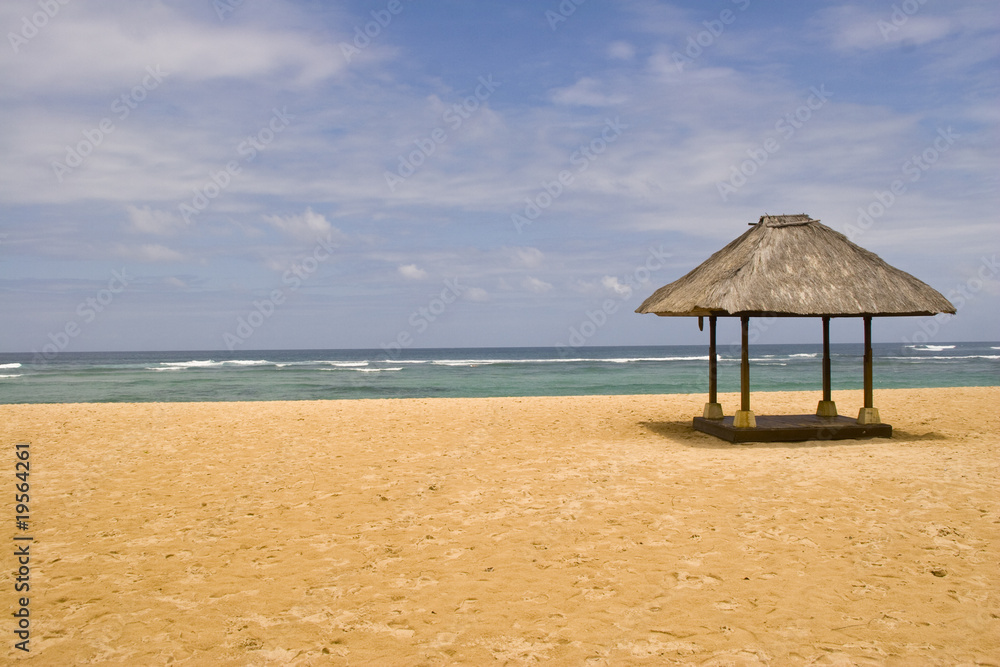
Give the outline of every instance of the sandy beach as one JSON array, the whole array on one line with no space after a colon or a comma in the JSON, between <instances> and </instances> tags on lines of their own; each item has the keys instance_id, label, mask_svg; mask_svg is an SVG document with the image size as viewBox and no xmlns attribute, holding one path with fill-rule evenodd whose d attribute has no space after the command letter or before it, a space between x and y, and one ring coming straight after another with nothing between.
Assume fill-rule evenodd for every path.
<instances>
[{"instance_id":1,"label":"sandy beach","mask_svg":"<svg viewBox=\"0 0 1000 667\"><path fill-rule=\"evenodd\" d=\"M226 403L0 405L0 442L6 455L8 547L3 550L6 657L40 664L343 665L531 664L588 665L1000 665L1000 411L1000 388L876 390L876 405L895 430L894 438L813 443L731 445L690 429L690 417L701 413L704 395ZM31 535L30 654L15 649L14 548L13 536ZM14 530L15 447L30 442L30 530ZM816 393L761 393L753 396L757 414L806 413L816 409ZM841 415L857 414L861 392L834 392ZM736 395L720 397L728 415L736 408Z\"/></svg>"}]
</instances>

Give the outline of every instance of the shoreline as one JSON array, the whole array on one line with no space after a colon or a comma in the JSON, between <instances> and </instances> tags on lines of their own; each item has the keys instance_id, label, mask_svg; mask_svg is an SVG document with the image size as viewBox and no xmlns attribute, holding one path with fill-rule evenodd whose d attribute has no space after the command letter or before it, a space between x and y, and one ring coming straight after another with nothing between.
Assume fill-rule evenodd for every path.
<instances>
[{"instance_id":1,"label":"shoreline","mask_svg":"<svg viewBox=\"0 0 1000 667\"><path fill-rule=\"evenodd\" d=\"M384 398L363 397L357 398L288 399L185 401L124 401L120 402L104 401L81 402L17 403L0 403L0 409L33 406L141 406L145 405L182 406L229 404L251 405L274 404L356 403L371 402L456 401L489 401L502 400L521 401L541 399L595 399L606 398L623 399L627 398L646 399L652 397L701 398L707 401L707 391L701 392L610 394L574 394L471 396L388 397ZM885 392L980 390L1000 389L1000 384L937 386L874 388L876 405L879 395ZM751 388L751 408L756 411L756 397L788 397L804 405L807 398L815 396L818 402L822 390L756 390ZM863 391L860 387L848 389L832 389L832 398L841 408L840 403L863 402L860 398L852 402L855 397L861 397ZM740 391L719 391L717 396L725 409L729 404L732 408L724 412L729 417L740 403ZM815 405L806 410L807 414L815 409ZM700 410L690 416L701 416ZM841 410L841 416L849 414Z\"/></svg>"},{"instance_id":2,"label":"shoreline","mask_svg":"<svg viewBox=\"0 0 1000 667\"><path fill-rule=\"evenodd\" d=\"M705 394L493 398L367 399L267 402L23 404L0 406L0 436L13 476L15 442L31 442L32 526L31 657L53 663L269 665L380 664L691 664L974 664L1000 660L1000 574L995 569L1000 541L1000 501L994 493L1000 458L1000 388L876 389L875 404L895 430L891 439L733 445L691 430L691 417L701 414ZM820 395L810 392L754 392L751 405L758 414L814 411ZM833 391L841 415L857 414L862 391ZM721 394L727 415L737 406L738 394ZM18 569L11 548L0 559L10 572ZM0 597L14 606L14 591Z\"/></svg>"}]
</instances>

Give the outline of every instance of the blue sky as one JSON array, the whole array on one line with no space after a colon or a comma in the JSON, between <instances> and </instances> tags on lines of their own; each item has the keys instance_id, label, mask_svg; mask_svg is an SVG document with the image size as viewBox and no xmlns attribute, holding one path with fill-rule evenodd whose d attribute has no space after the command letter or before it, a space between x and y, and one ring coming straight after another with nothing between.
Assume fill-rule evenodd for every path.
<instances>
[{"instance_id":1,"label":"blue sky","mask_svg":"<svg viewBox=\"0 0 1000 667\"><path fill-rule=\"evenodd\" d=\"M91 3L75 0L34 0L0 4L5 43L0 49L0 289L1 351L334 348L700 343L706 339L691 320L637 315L632 312L652 290L683 275L766 213L808 213L951 297L960 310L954 319L887 318L876 321L876 341L996 340L1000 331L997 168L999 14L994 2L667 2L390 0L351 2L228 0ZM761 326L761 342L819 341L819 323L792 319ZM834 341L859 341L860 324L835 323Z\"/></svg>"}]
</instances>

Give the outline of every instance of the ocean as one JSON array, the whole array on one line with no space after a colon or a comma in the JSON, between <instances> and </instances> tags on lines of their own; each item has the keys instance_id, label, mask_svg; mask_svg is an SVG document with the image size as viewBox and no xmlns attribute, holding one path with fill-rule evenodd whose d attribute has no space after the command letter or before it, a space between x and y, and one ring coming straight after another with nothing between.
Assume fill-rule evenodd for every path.
<instances>
[{"instance_id":1,"label":"ocean","mask_svg":"<svg viewBox=\"0 0 1000 667\"><path fill-rule=\"evenodd\" d=\"M391 356L380 350L319 350L135 352L63 352L49 359L33 354L0 353L0 403L236 401L623 394L707 393L707 345L677 346L581 347L569 353L553 348L487 348L409 349ZM874 389L1000 385L1000 342L924 345L874 344ZM761 345L751 346L751 386L753 391L821 390L821 345ZM859 343L831 345L833 389L862 388L862 347ZM719 392L739 391L739 348L720 348Z\"/></svg>"}]
</instances>

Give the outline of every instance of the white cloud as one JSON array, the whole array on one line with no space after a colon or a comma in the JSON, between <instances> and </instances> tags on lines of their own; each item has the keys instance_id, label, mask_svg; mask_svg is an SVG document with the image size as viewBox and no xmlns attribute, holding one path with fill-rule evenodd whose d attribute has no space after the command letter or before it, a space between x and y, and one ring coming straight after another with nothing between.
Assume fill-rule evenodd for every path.
<instances>
[{"instance_id":1,"label":"white cloud","mask_svg":"<svg viewBox=\"0 0 1000 667\"><path fill-rule=\"evenodd\" d=\"M635 55L635 47L630 43L623 41L616 41L609 44L607 51L609 57L614 60L632 60Z\"/></svg>"},{"instance_id":2,"label":"white cloud","mask_svg":"<svg viewBox=\"0 0 1000 667\"><path fill-rule=\"evenodd\" d=\"M917 46L938 40L948 35L952 29L951 21L946 17L923 15L919 10L911 15L904 13L897 4L878 11L855 5L842 5L821 10L817 13L814 23L835 49L842 51L865 51L886 48L903 44Z\"/></svg>"},{"instance_id":3,"label":"white cloud","mask_svg":"<svg viewBox=\"0 0 1000 667\"><path fill-rule=\"evenodd\" d=\"M321 238L334 237L342 237L341 232L330 224L326 217L313 211L310 207L303 213L299 215L277 216L279 215L263 216L265 220L274 227L295 239L305 241L314 241Z\"/></svg>"},{"instance_id":4,"label":"white cloud","mask_svg":"<svg viewBox=\"0 0 1000 667\"><path fill-rule=\"evenodd\" d=\"M632 294L632 289L629 285L622 284L616 276L604 275L601 280L601 284L605 289L622 296L628 297Z\"/></svg>"},{"instance_id":5,"label":"white cloud","mask_svg":"<svg viewBox=\"0 0 1000 667\"><path fill-rule=\"evenodd\" d=\"M186 226L182 218L172 212L153 209L149 206L139 207L132 205L126 206L132 231L156 235L169 235Z\"/></svg>"},{"instance_id":6,"label":"white cloud","mask_svg":"<svg viewBox=\"0 0 1000 667\"><path fill-rule=\"evenodd\" d=\"M569 87L559 88L552 91L551 96L553 102L564 105L602 107L617 105L625 102L627 98L620 94L607 93L600 89L606 86L596 79L589 77L584 77Z\"/></svg>"},{"instance_id":7,"label":"white cloud","mask_svg":"<svg viewBox=\"0 0 1000 667\"><path fill-rule=\"evenodd\" d=\"M468 301L477 302L485 302L489 300L489 293L484 289L476 287L467 287L462 293L462 298Z\"/></svg>"},{"instance_id":8,"label":"white cloud","mask_svg":"<svg viewBox=\"0 0 1000 667\"><path fill-rule=\"evenodd\" d=\"M521 284L523 288L531 292L538 293L544 293L553 289L553 285L540 279L530 276L524 278Z\"/></svg>"},{"instance_id":9,"label":"white cloud","mask_svg":"<svg viewBox=\"0 0 1000 667\"><path fill-rule=\"evenodd\" d=\"M512 259L512 262L515 266L527 268L536 268L540 266L544 260L544 253L539 249L532 247L516 247L508 249Z\"/></svg>"},{"instance_id":10,"label":"white cloud","mask_svg":"<svg viewBox=\"0 0 1000 667\"><path fill-rule=\"evenodd\" d=\"M91 3L73 3L66 6L27 44L20 47L29 58L5 58L0 61L0 80L11 80L20 89L103 90L110 84L135 86L147 66L160 69L169 81L204 81L222 78L279 77L282 84L305 85L314 83L343 71L347 64L335 41L319 42L280 26L227 22L198 21L183 14L181 10L155 1L116 6L112 9ZM27 61L31 64L32 77L12 77ZM294 13L294 8L287 4L286 11ZM3 25L20 23L18 18Z\"/></svg>"},{"instance_id":11,"label":"white cloud","mask_svg":"<svg viewBox=\"0 0 1000 667\"><path fill-rule=\"evenodd\" d=\"M139 262L179 262L185 260L185 256L179 252L159 244L146 244L135 246L129 246L122 244L118 244L115 248L115 254L120 257Z\"/></svg>"},{"instance_id":12,"label":"white cloud","mask_svg":"<svg viewBox=\"0 0 1000 667\"><path fill-rule=\"evenodd\" d=\"M414 264L405 265L399 266L397 270L401 276L408 280L413 280L417 281L426 279L428 275L427 271L421 269Z\"/></svg>"}]
</instances>

